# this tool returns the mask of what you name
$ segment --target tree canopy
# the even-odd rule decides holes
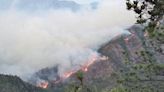
[[[133,10],[134,12],[138,14],[137,23],[141,24],[143,23],[147,23],[145,22],[151,23],[151,26],[156,26],[161,19],[163,18],[164,12],[164,0],[126,0],[127,9],[129,10]]]

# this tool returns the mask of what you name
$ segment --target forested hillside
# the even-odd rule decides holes
[[[33,86],[32,85],[21,80],[19,77],[10,75],[0,75],[0,92],[48,92],[46,90]]]

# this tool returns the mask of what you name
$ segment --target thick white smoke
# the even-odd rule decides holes
[[[124,3],[117,2],[112,0],[113,2],[107,0],[103,0],[100,4],[96,10],[88,10],[84,9],[77,12],[73,12],[68,10],[64,10],[60,9],[60,10],[49,9],[45,11],[37,11],[32,13],[18,10],[13,8],[8,10],[1,10],[0,15],[0,73],[17,75],[23,78],[30,75],[39,70],[46,67],[51,67],[55,65],[60,65],[59,69],[60,73],[61,73],[75,65],[84,64],[91,55],[97,53],[96,50],[103,44],[109,41],[114,37],[118,35],[127,32],[123,29],[128,25],[131,25],[134,21],[133,14],[130,14],[126,9]]]

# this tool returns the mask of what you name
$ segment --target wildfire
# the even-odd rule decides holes
[[[91,58],[90,58],[86,64],[82,65],[80,69],[77,69],[73,71],[65,72],[63,76],[63,79],[65,79],[69,77],[73,74],[77,72],[79,70],[83,70],[81,71],[87,72],[89,67],[95,62],[99,60],[106,60],[110,59],[106,56],[98,56],[97,54],[93,54]]]
[[[87,72],[88,70],[87,66],[85,69],[84,67],[84,71]]]
[[[64,75],[64,78],[68,78],[69,77],[76,72],[71,71],[69,72],[64,73],[63,77]]]
[[[59,80],[55,80],[53,83],[57,84],[63,81],[68,78],[75,73],[80,70],[84,71],[82,72],[87,72],[89,67],[95,62],[99,60],[106,60],[109,58],[105,56],[100,56],[96,54],[93,54],[86,64],[82,65],[80,68],[76,68],[76,69],[65,72],[60,78]],[[46,81],[39,81],[38,85],[37,86],[45,89],[46,88],[48,87],[49,83]]]
[[[87,66],[83,66],[81,69],[82,71],[87,72],[88,71],[88,67]]]
[[[89,71],[88,70],[88,67],[94,63],[94,62],[98,60],[98,56],[95,54],[93,54],[93,55],[84,66],[82,66],[81,70],[85,72]]]
[[[89,71],[88,70],[88,67],[84,67],[84,69],[81,69],[85,72]]]
[[[46,81],[42,81],[38,83],[37,86],[38,87],[46,89],[48,87],[49,83]]]
[[[68,78],[73,74],[80,70],[85,71],[83,72],[87,72],[88,71],[88,67],[93,64],[97,59],[98,61],[98,55],[97,54],[93,54],[86,64],[82,65],[81,68],[76,69],[69,71],[65,72],[61,78],[61,80],[59,81],[61,81]],[[101,58],[101,59],[105,59],[103,58],[105,57]]]

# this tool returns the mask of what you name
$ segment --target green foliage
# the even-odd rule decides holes
[[[65,88],[65,92],[96,92],[97,90],[97,89],[94,85],[94,87],[89,85],[83,84],[84,75],[82,71],[78,71],[75,75],[76,75],[76,78],[80,81],[80,85],[78,82],[74,82],[70,84]]]
[[[83,85],[83,78],[84,76],[82,71],[78,71],[76,74],[77,79],[81,82],[81,85]]]
[[[127,92],[129,91],[125,88],[126,87],[121,86],[111,89],[111,91],[109,92]]]
[[[156,26],[158,21],[160,21],[164,14],[164,1],[162,0],[126,0],[127,2],[126,1],[127,9],[129,10],[133,10],[137,15],[138,13],[138,18],[137,22],[140,24],[147,22],[149,22],[153,28],[154,27]]]
[[[110,91],[111,92],[163,92],[164,90],[163,85],[164,87],[164,82],[163,77],[164,77],[162,73],[164,72],[164,64],[133,64],[129,69],[129,71],[122,71],[121,73],[117,73],[119,77],[117,80],[118,86],[117,86]],[[163,78],[158,78],[159,76]]]
[[[70,84],[66,87],[64,92],[98,92],[97,89],[97,87],[96,86],[86,85],[78,85],[77,83],[73,83],[71,84]]]
[[[147,47],[151,47],[156,50],[155,51],[159,53],[164,54],[163,51],[162,47],[161,49],[161,44],[164,43],[164,29],[163,31],[164,23],[163,19],[164,15],[164,0],[126,0],[127,9],[129,10],[133,10],[137,15],[138,13],[137,23],[140,24],[146,24],[146,26],[144,32],[148,32],[149,37],[150,39],[143,43],[147,43],[149,40],[149,46]],[[154,45],[155,44],[157,45]]]

